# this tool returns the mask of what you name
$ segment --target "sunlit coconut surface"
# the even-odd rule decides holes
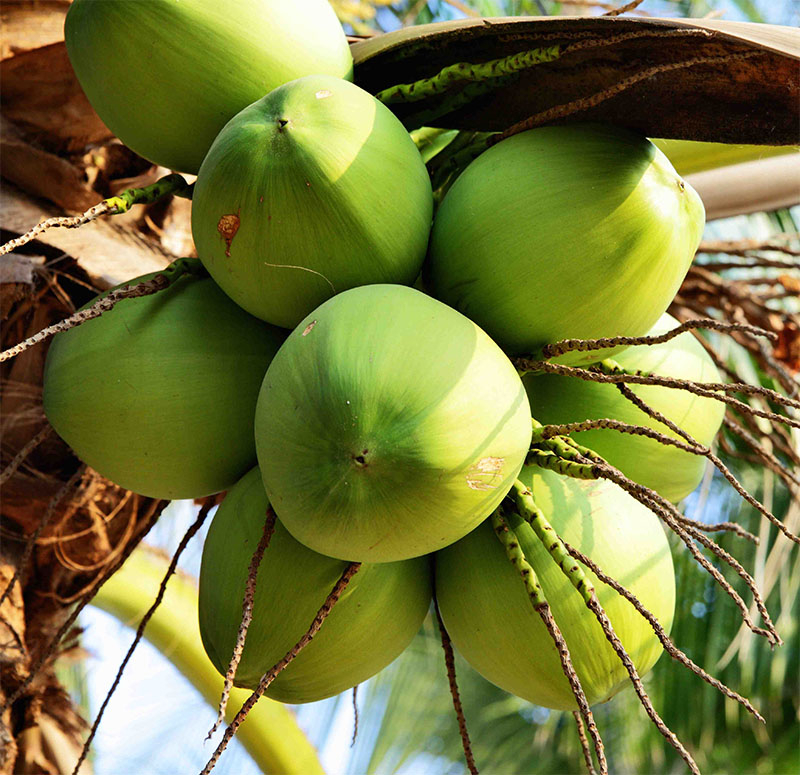
[[[143,640],[130,662],[120,685],[108,707],[93,744],[91,762],[95,775],[171,775],[201,771],[222,736],[222,729],[208,743],[203,741],[217,714],[182,675],[159,652]],[[298,723],[318,750],[323,769],[330,775],[354,775],[366,772],[424,775],[445,775],[464,772],[462,763],[430,753],[414,754],[407,758],[390,750],[380,751],[377,766],[373,766],[374,747],[382,728],[384,707],[374,700],[389,684],[403,657],[359,689],[362,698],[375,688],[369,715],[360,717],[358,742],[351,748],[353,717],[351,693],[296,709]],[[111,616],[90,606],[80,616],[88,659],[67,671],[67,682],[89,721],[94,719],[132,639],[134,631]],[[717,521],[720,513],[736,508],[737,497],[718,473],[707,470],[703,482],[681,505],[689,517],[710,523]],[[196,514],[196,507],[188,500],[173,503],[147,537],[147,541],[171,554]],[[766,216],[732,218],[708,224],[704,238],[729,240],[768,237],[773,230]],[[214,770],[221,775],[256,775],[261,771],[235,738]],[[800,22],[800,14],[792,0],[755,2],[768,23],[791,25]],[[180,569],[197,577],[205,529],[194,538],[182,557]],[[546,723],[552,712],[509,697],[519,713],[531,726]],[[685,600],[680,614],[702,619],[708,615],[707,599]],[[726,20],[747,20],[734,0],[724,0],[714,4]],[[654,16],[674,16],[674,3],[654,0],[647,7]],[[464,15],[445,3],[431,3],[439,18],[460,18]],[[399,25],[390,9],[378,9],[378,21],[386,30]],[[412,697],[408,709],[425,705],[427,697]],[[606,707],[596,714],[602,728]],[[436,750],[436,741],[428,741],[427,750]],[[404,750],[409,743],[405,739],[397,742]],[[501,13],[505,3],[492,3]],[[448,692],[442,670],[443,691]],[[795,217],[800,219],[800,209],[794,209]]]
[[[91,759],[95,775],[171,775],[201,771],[222,736],[222,729],[209,741],[203,742],[217,714],[162,654],[143,640],[132,658],[101,723],[93,745]],[[398,721],[387,704],[390,686],[395,676],[400,679],[407,653],[358,689],[361,709],[369,698],[369,713],[360,713],[358,741],[351,747],[353,728],[352,692],[295,709],[298,723],[316,749],[327,775],[359,775],[368,772],[378,775],[453,775],[464,771],[461,763],[435,753],[445,747],[444,740],[432,738],[424,721],[425,711],[439,712],[438,700],[450,705],[440,648],[434,642],[426,657],[430,677],[440,685],[427,687],[425,696],[403,697],[403,713],[418,714],[426,740],[386,739],[388,727],[397,728]],[[63,672],[88,720],[93,721],[133,638],[134,630],[90,605],[80,616],[87,659]],[[707,467],[701,485],[680,504],[687,516],[708,523],[719,521],[720,514],[735,513],[740,506],[739,497],[715,469]],[[177,501],[170,505],[147,537],[147,543],[172,556],[183,534],[196,517],[198,507],[190,501]],[[707,225],[705,239],[767,238],[774,229],[766,215],[722,219]],[[235,738],[214,770],[222,775],[256,775],[261,771]],[[204,536],[215,512],[185,550],[178,568],[194,578],[198,576]],[[507,705],[532,727],[546,724],[554,713],[509,695]],[[705,619],[710,615],[710,601],[705,594],[697,599],[682,600],[676,615]],[[614,701],[594,710],[601,727],[607,728],[614,711]],[[800,221],[800,208],[792,208],[793,216]],[[456,669],[468,669],[459,658]],[[417,753],[425,745],[426,753]]]
[[[160,652],[143,639],[129,663],[120,684],[105,713],[93,745],[93,767],[96,775],[173,775],[177,772],[200,772],[221,738],[222,729],[209,742],[203,742],[217,715],[193,687]],[[318,751],[322,766],[329,775],[354,775],[368,771],[376,740],[381,730],[385,708],[371,699],[369,715],[360,715],[357,743],[351,748],[353,725],[352,692],[347,692],[337,697],[296,708],[298,723]],[[131,642],[135,631],[104,612],[90,606],[82,613],[83,641],[90,654],[81,668],[86,682],[90,719],[94,719]],[[190,500],[173,502],[148,536],[148,542],[172,554],[181,537],[196,516],[197,508]],[[714,522],[720,510],[730,505],[725,483],[719,476],[710,477],[684,502],[689,516]],[[425,753],[406,760],[398,770],[392,763],[398,761],[389,753],[375,772],[408,774],[450,772],[453,764],[449,759]],[[235,737],[214,770],[222,775],[256,775],[261,771]],[[180,570],[197,577],[206,529],[195,535],[181,559]],[[544,724],[552,712],[512,697],[518,711],[531,725]],[[394,665],[360,687],[361,704],[371,689],[388,689]],[[683,608],[699,619],[707,613],[704,600],[687,601]],[[428,697],[408,697],[408,707],[425,706]],[[442,687],[446,692],[446,680],[441,674]]]

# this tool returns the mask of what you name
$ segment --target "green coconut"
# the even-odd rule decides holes
[[[608,429],[598,429],[571,434],[576,441],[592,449],[633,480],[653,489],[669,500],[677,502],[693,491],[701,481],[707,459],[645,437],[631,435]],[[523,381],[529,394],[533,414],[542,424],[578,422],[589,419],[613,419],[629,424],[642,425],[681,441],[681,437],[639,409],[621,394],[615,385],[590,382],[558,375],[525,375]],[[687,332],[662,344],[632,347],[615,357],[617,362],[630,372],[640,371],[657,375],[701,382],[722,382],[720,374],[707,352],[691,333]],[[630,385],[631,390],[644,401],[688,433],[702,445],[711,445],[723,421],[725,404],[681,390],[658,386]],[[678,321],[665,313],[649,334],[657,335],[679,326]]]
[[[56,336],[49,349],[44,374],[44,408],[50,424],[84,462],[123,488],[154,498],[196,498],[227,489],[256,463],[252,431],[256,402],[261,381],[285,334],[244,312],[229,300],[209,277],[185,276],[154,295],[122,300],[111,311]],[[149,279],[155,275],[146,275],[130,283]]]
[[[538,705],[561,710],[574,710],[577,706],[554,644],[488,520],[460,541],[435,555],[436,595],[446,629],[460,653],[485,678],[503,689]],[[669,632],[672,623],[675,603],[675,578],[668,540],[655,515],[610,482],[570,480],[548,471],[526,468],[520,478],[531,488],[537,504],[559,536],[593,560],[601,570],[630,590]],[[590,705],[608,700],[629,682],[627,672],[579,592],[571,584],[526,522],[513,513],[509,518],[512,531],[538,577],[554,617],[566,641],[576,671]],[[584,568],[613,627],[642,677],[657,661],[663,650],[649,623],[620,595]]]
[[[313,73],[324,73],[344,78],[352,76],[352,61],[347,40],[331,6],[324,0],[74,0],[64,23],[66,45],[71,64],[89,101],[107,126],[129,147],[152,162],[181,171],[196,173],[214,138],[232,116],[282,83]]]
[[[277,354],[265,376],[256,411],[256,446],[266,492],[282,522],[295,538],[314,550],[337,558],[370,562],[393,561],[425,554],[452,543],[480,523],[499,504],[520,470],[531,440],[531,419],[527,397],[518,374],[501,350],[471,320],[420,292],[403,286],[375,285],[349,290],[332,298],[300,323]]]
[[[647,333],[672,300],[691,263],[703,229],[704,208],[696,192],[678,176],[668,159],[648,140],[623,129],[598,125],[570,125],[538,128],[512,136],[489,149],[469,165],[444,198],[434,222],[425,279],[434,295],[470,317],[512,355],[531,353],[543,345],[567,338],[594,338]],[[616,349],[572,354],[561,359],[565,363],[589,362],[610,356]]]
[[[430,605],[432,582],[429,557],[398,562],[360,566],[315,637],[267,689],[268,697],[287,703],[306,703],[333,696],[366,680],[389,664],[409,645],[419,629]],[[303,635],[348,564],[319,554],[299,544],[278,521],[259,568],[253,614],[234,684],[254,690],[263,674],[281,659]],[[204,647],[215,667],[225,676],[230,661],[242,615],[242,603],[251,557],[261,537],[268,503],[258,469],[253,469],[229,492],[215,516],[204,545],[199,587],[199,621]]]
[[[308,76],[282,86],[235,116],[218,136],[200,170],[193,197],[192,230],[199,257],[222,288],[243,308],[268,322],[290,328],[333,294],[353,287],[373,283],[414,283],[425,256],[432,218],[432,196],[429,178],[418,150],[398,119],[370,94],[349,82],[327,76]]]

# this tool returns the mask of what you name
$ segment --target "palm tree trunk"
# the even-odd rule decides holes
[[[70,773],[81,749],[86,724],[53,670],[55,659],[76,648],[78,629],[71,624],[60,644],[53,641],[78,606],[88,599],[106,574],[137,545],[164,504],[126,491],[84,467],[55,433],[49,433],[4,482],[0,515],[2,519],[0,554],[0,596],[6,596],[0,606],[0,705],[8,705],[0,716],[0,773]],[[2,366],[2,470],[10,474],[15,456],[47,425],[41,407],[41,389],[46,343],[28,351]],[[71,307],[83,299],[70,300],[71,284],[42,269],[35,282],[3,284],[3,347],[13,344],[72,311]],[[61,261],[58,268],[85,283],[86,279],[77,264]]]

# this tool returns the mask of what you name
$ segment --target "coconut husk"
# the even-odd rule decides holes
[[[654,137],[733,143],[792,145],[800,140],[800,31],[787,27],[716,20],[576,16],[470,19],[411,27],[353,43],[356,83],[374,93],[391,86],[433,76],[444,67],[460,62],[480,63],[536,48],[591,38],[606,39],[625,33],[641,34],[615,44],[570,53],[557,60],[531,68],[515,80],[436,120],[435,126],[497,132],[553,107],[601,93],[624,79],[652,67],[667,66],[699,57],[732,57],[723,61],[666,71],[649,78],[595,106],[573,113],[562,121],[600,121],[614,123]],[[428,100],[395,107],[401,117],[433,105]],[[732,58],[747,53],[749,58]]]
[[[53,639],[75,606],[92,591],[105,573],[140,541],[163,503],[125,491],[84,466],[53,432],[26,456],[3,486],[0,514],[0,592],[4,591],[14,577],[18,577],[0,608],[0,663],[2,670],[0,705],[30,679],[30,683],[0,720],[0,736],[5,742],[0,772],[59,772],[54,762],[59,758],[75,763],[80,750],[84,723],[55,676],[53,662],[72,647],[70,637],[57,646]],[[48,256],[22,255],[3,267],[3,347],[64,317],[99,290],[76,260],[42,244]],[[0,370],[2,393],[0,400],[0,470],[4,471],[21,449],[47,425],[42,408],[42,379],[47,348],[45,343],[4,364]],[[32,544],[31,537],[46,519],[47,524]],[[74,486],[64,492],[64,485],[74,477]],[[64,493],[54,509],[54,497]],[[38,661],[44,664],[32,674]]]

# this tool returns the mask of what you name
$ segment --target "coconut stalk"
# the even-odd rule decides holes
[[[49,432],[41,407],[41,385],[45,349],[39,346],[2,365],[2,465],[3,469],[1,605],[2,627],[4,635],[2,690],[0,697],[2,733],[6,743],[0,761],[0,773],[14,772],[25,761],[45,771],[61,772],[76,762],[85,723],[56,678],[54,660],[76,646],[75,612],[95,593],[98,582],[111,573],[154,523],[165,503],[131,494],[82,466],[58,436]],[[12,342],[70,315],[91,284],[85,274],[73,264],[73,278],[59,282],[56,274],[29,263],[29,276],[17,275],[19,282],[2,284],[5,317],[2,335]],[[58,763],[53,763],[50,739],[60,739]]]

